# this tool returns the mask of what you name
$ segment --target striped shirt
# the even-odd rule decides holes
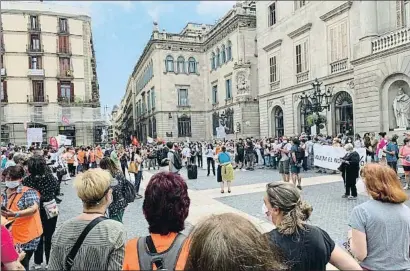
[[[74,260],[72,270],[121,270],[124,257],[124,247],[126,240],[126,232],[124,226],[119,222],[108,219],[96,225],[88,234],[80,248]],[[81,233],[90,222],[74,218],[67,221],[57,229],[53,237],[52,244],[52,249],[50,257],[50,261],[48,267],[49,270],[64,270],[65,259],[77,240]]]

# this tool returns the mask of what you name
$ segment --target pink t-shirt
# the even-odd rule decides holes
[[[381,139],[377,147],[376,153],[377,155],[379,154],[379,150],[382,150],[387,144],[387,139],[386,141],[383,137],[383,139]]]
[[[401,147],[401,148],[399,152],[400,155],[404,157],[401,161],[402,161],[402,165],[405,166],[410,166],[410,147],[406,146],[405,146]],[[405,158],[408,157],[407,159]]]
[[[10,233],[5,226],[1,225],[1,256],[2,270],[4,270],[3,265],[3,263],[8,263],[13,262],[17,260],[19,256],[14,247],[12,237]]]

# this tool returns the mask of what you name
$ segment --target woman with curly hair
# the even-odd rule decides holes
[[[113,179],[112,187],[113,191],[112,194],[113,198],[113,202],[109,205],[108,209],[109,217],[117,221],[122,222],[123,215],[126,207],[127,207],[128,203],[124,197],[123,193],[124,189],[125,182],[127,182],[125,177],[117,166],[112,159],[108,157],[104,157],[100,162],[100,168],[109,172]]]
[[[274,182],[267,185],[267,191],[262,208],[263,212],[268,220],[277,227],[267,234],[273,244],[280,248],[286,261],[289,266],[290,270],[326,270],[326,266],[329,262],[340,270],[362,270],[357,262],[334,242],[326,232],[318,227],[305,223],[312,211],[312,207],[301,199],[300,193],[296,187],[289,183],[280,183]]]
[[[143,212],[149,226],[150,235],[146,237],[134,238],[127,243],[125,250],[125,256],[123,266],[123,270],[151,270],[155,269],[176,270],[184,270],[186,262],[188,256],[189,244],[185,235],[181,233],[185,227],[185,221],[189,212],[190,200],[187,185],[180,175],[167,172],[154,174],[146,187],[143,205]]]

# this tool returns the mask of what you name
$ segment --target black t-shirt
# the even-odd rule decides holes
[[[325,270],[335,246],[334,242],[326,232],[318,227],[305,224],[305,230],[299,230],[298,232],[291,235],[285,235],[281,234],[275,229],[268,233],[270,241],[280,249],[287,264],[292,271],[314,270],[316,271]]]
[[[242,155],[243,157],[244,153],[244,145],[241,143],[239,143],[235,146],[237,147],[237,151],[238,155]]]

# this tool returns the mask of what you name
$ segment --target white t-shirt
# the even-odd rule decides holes
[[[191,152],[190,148],[186,147],[184,149],[183,147],[182,154],[184,157],[191,157]]]
[[[281,157],[280,161],[285,161],[289,160],[289,155],[292,145],[289,143],[283,143],[279,146],[283,149],[287,150],[289,152],[287,153],[281,152]]]

